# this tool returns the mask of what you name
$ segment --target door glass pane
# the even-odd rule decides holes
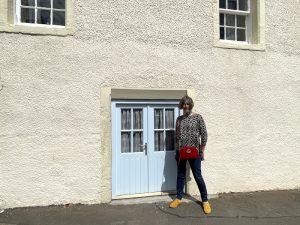
[[[65,26],[65,12],[63,11],[57,11],[53,10],[53,25],[58,25]]]
[[[155,131],[154,134],[154,147],[155,149],[153,150],[158,151],[164,151],[164,132],[162,131]]]
[[[237,0],[228,0],[228,8],[227,6],[228,9],[237,10]]]
[[[165,128],[167,129],[174,128],[174,109],[165,109]]]
[[[26,6],[35,6],[35,0],[21,0],[21,5]]]
[[[37,6],[40,7],[44,7],[51,8],[51,0],[37,0]]]
[[[235,40],[235,29],[233,28],[226,28],[226,40]]]
[[[166,131],[166,151],[174,150],[175,148],[175,131],[173,130],[168,130],[170,131]]]
[[[226,0],[219,0],[219,8],[221,8],[225,9],[226,7]]]
[[[50,10],[39,10],[38,8],[37,15],[37,23],[40,24],[47,24],[47,25],[51,24],[50,15]]]
[[[155,109],[154,112],[154,128],[157,129],[163,129],[163,109]]]
[[[248,0],[239,0],[239,10],[246,11],[248,10]]]
[[[246,41],[246,35],[245,32],[246,34],[245,29],[237,29],[237,41]]]
[[[226,25],[229,26],[233,26],[234,28],[235,24],[235,15],[227,14],[226,15]]]
[[[246,16],[237,15],[237,27],[243,27],[243,29],[246,25]]]
[[[131,109],[121,109],[121,129],[124,130],[130,130],[131,128]]]
[[[141,146],[143,143],[143,132],[139,132],[141,131],[137,132],[134,132],[133,135],[133,152],[143,152],[144,148],[143,150],[143,146]]]
[[[53,3],[53,8],[60,9],[65,9],[65,0],[54,0]]]
[[[124,153],[130,152],[131,144],[131,132],[121,132],[121,152]]]
[[[26,23],[35,23],[35,10],[30,8],[21,8],[21,22]]]
[[[143,127],[143,113],[142,109],[133,109],[133,129],[142,129]]]

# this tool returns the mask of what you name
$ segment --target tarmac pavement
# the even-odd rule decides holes
[[[212,214],[208,215],[204,214],[200,205],[200,202],[195,199],[184,203],[176,209],[172,209],[168,207],[168,202],[158,201],[138,204],[138,200],[131,204],[114,204],[82,205],[81,204],[62,206],[32,207],[8,209],[0,214],[0,225],[93,225],[165,225],[169,224],[176,225],[195,225],[193,224],[214,225],[220,224],[223,225],[300,225],[300,190],[292,190],[288,191],[276,191],[245,193],[240,193],[222,194],[218,197],[210,200],[212,207]]]

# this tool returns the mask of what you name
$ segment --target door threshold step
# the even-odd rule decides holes
[[[175,197],[175,195],[173,196],[166,195],[163,195],[159,196],[155,196],[141,197],[137,197],[122,199],[118,199],[112,200],[110,204],[115,205],[123,205],[140,204],[147,204],[161,202],[167,202],[172,200],[172,197]]]
[[[115,199],[110,202],[111,205],[126,205],[143,204],[147,204],[163,202],[169,202],[173,200],[176,196],[175,194],[173,195],[169,195],[153,196],[141,197],[137,197],[122,199]],[[193,196],[187,195],[181,200],[184,202],[189,203],[187,202],[192,202],[199,201],[200,197],[198,196]],[[212,194],[208,196],[210,198],[208,199],[218,198],[218,194]]]

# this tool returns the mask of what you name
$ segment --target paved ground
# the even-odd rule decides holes
[[[190,225],[194,224],[213,225],[219,224],[228,225],[300,225],[300,190],[295,190],[291,191],[281,191],[261,192],[238,194],[225,194],[215,199],[211,199],[211,203],[213,208],[213,213],[208,216],[204,214],[198,202],[193,201],[185,203],[177,209],[169,209],[167,202],[162,202],[125,205],[106,204],[94,205],[81,205],[38,207],[9,209],[0,214],[0,225],[7,224],[34,225],[134,225],[162,225],[166,224],[179,225]]]

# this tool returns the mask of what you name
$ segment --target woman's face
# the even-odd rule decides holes
[[[191,108],[189,104],[186,102],[185,102],[183,106],[183,113],[185,114],[189,114],[191,112]]]

